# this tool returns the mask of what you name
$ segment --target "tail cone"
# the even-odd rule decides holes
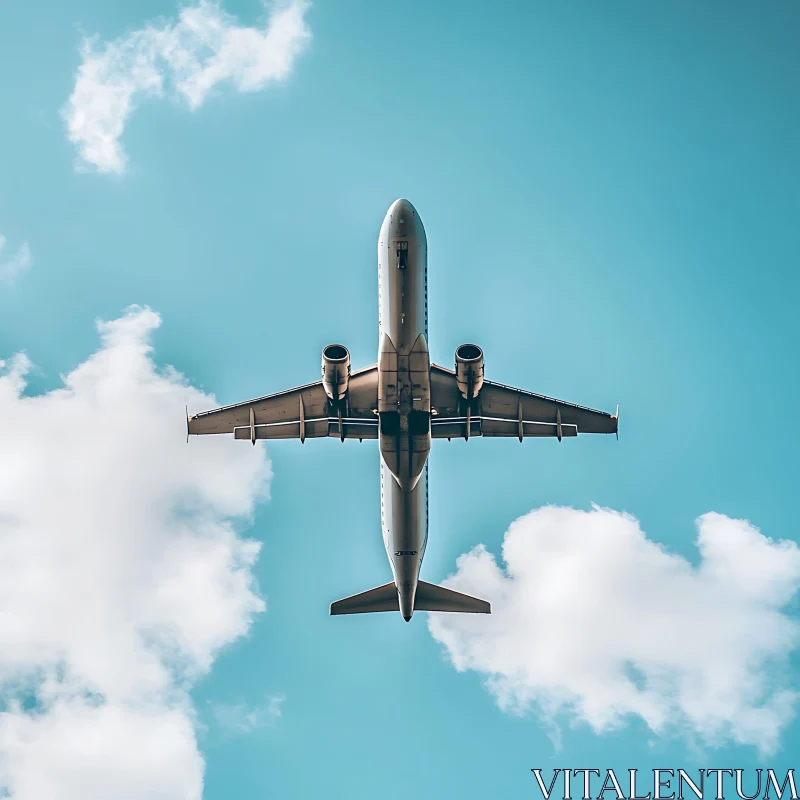
[[[399,609],[404,620],[408,622],[412,617],[414,610],[414,603],[416,591],[416,583],[407,582],[400,585],[398,592]]]

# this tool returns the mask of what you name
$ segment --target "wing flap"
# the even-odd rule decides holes
[[[510,437],[519,435],[519,421],[514,419],[491,417],[481,417],[481,435],[485,437]],[[523,437],[558,437],[558,425],[554,422],[547,422],[523,420],[522,424],[523,430]],[[562,437],[575,437],[578,433],[577,425],[561,424],[561,433]]]
[[[260,425],[235,427],[234,432],[234,438],[241,440],[272,440],[300,438],[300,421]],[[378,439],[378,420],[370,420],[347,418],[343,418],[341,422],[345,439]],[[304,420],[304,438],[342,437],[338,418],[323,418]]]
[[[481,416],[470,418],[469,433],[470,437],[476,436],[491,437],[518,437],[520,432],[520,423],[518,419],[513,419]],[[466,438],[467,420],[465,416],[433,420],[431,424],[431,438]],[[558,437],[558,423],[522,420],[522,434],[524,438],[535,437]],[[579,433],[576,425],[561,424],[561,437],[575,437]]]
[[[467,417],[451,417],[453,418],[433,419],[431,422],[431,436],[433,439],[440,438],[465,438],[467,426]],[[471,418],[469,428],[470,436],[481,436],[481,425],[480,418]]]

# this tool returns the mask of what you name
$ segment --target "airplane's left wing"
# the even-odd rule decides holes
[[[467,407],[460,393],[455,372],[435,365],[431,365],[431,405],[436,410],[431,422],[431,434],[433,438],[467,438],[471,436],[524,438],[531,437],[568,437],[583,433],[618,433],[618,416],[569,403],[485,380],[475,401]]]
[[[377,394],[377,365],[351,373],[346,403],[336,408],[330,404],[321,381],[241,403],[203,412],[187,419],[188,434],[233,434],[236,439],[248,439],[254,443],[258,439],[301,439],[323,437],[360,439],[378,439]]]

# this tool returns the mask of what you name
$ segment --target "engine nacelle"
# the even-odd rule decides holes
[[[338,344],[332,344],[325,347],[322,352],[322,379],[323,387],[328,398],[335,402],[343,400],[348,392],[350,373],[350,354],[346,347]]]
[[[458,388],[463,398],[470,400],[478,396],[484,381],[484,357],[481,348],[473,344],[463,344],[456,349],[455,358],[455,369]]]

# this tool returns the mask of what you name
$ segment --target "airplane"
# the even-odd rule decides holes
[[[329,344],[322,351],[321,380],[293,389],[186,417],[189,435],[232,434],[235,439],[255,441],[328,437],[378,440],[380,453],[381,507],[383,538],[394,581],[330,604],[330,615],[398,611],[407,622],[415,611],[478,613],[491,614],[491,603],[418,579],[428,539],[428,459],[432,439],[495,437],[555,437],[559,440],[585,433],[618,434],[619,406],[613,415],[488,381],[484,377],[484,351],[476,344],[462,344],[456,349],[454,371],[430,363],[428,344],[427,237],[419,214],[407,199],[398,199],[391,205],[383,221],[378,242],[379,347],[377,364],[351,372],[350,353],[343,344]]]

